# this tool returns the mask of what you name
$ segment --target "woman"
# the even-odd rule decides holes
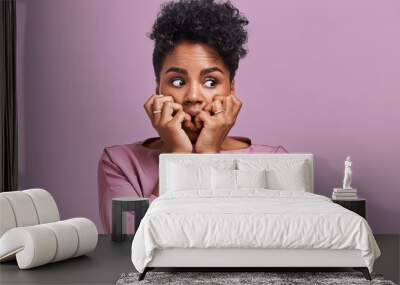
[[[266,153],[287,152],[282,146],[252,145],[250,138],[227,136],[237,117],[242,105],[235,93],[235,74],[240,59],[248,53],[244,46],[247,40],[247,32],[243,27],[249,23],[230,2],[216,3],[212,0],[181,0],[183,1],[163,3],[149,38],[156,41],[153,53],[153,64],[156,80],[155,94],[149,97],[144,104],[144,109],[159,137],[155,137],[126,145],[106,147],[99,162],[98,174],[100,213],[104,229],[109,234],[111,230],[111,198],[122,196],[139,196],[150,197],[151,201],[158,196],[158,157],[160,153],[250,153],[261,152]]]

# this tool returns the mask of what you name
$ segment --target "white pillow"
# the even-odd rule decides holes
[[[167,187],[168,191],[181,191],[193,189],[211,189],[211,167],[205,166],[185,165],[170,163],[167,170],[168,175],[167,180]]]
[[[261,170],[235,170],[236,174],[237,188],[268,188],[267,179],[267,172],[266,168]]]
[[[222,189],[237,190],[241,188],[267,188],[267,172],[265,169],[259,170],[241,170],[221,169],[217,169],[213,167],[212,170],[212,189],[217,190]]]
[[[230,169],[217,169],[219,168],[212,167],[212,188],[213,190],[224,189],[235,190],[237,189],[236,176],[236,170]]]
[[[297,165],[297,167],[282,169],[273,169],[267,172],[267,176],[268,184],[268,188],[278,190],[284,190],[303,191],[305,192],[307,188],[307,182],[305,172],[304,163]]]
[[[228,169],[232,170],[237,169],[237,163],[236,159],[223,159],[219,158],[219,159],[212,160],[205,162],[209,165],[216,169]]]
[[[248,159],[244,160],[238,160],[238,168],[241,170],[258,170],[267,169],[267,189],[281,190],[306,191],[309,187],[308,175],[310,170],[307,166],[308,165],[306,160],[295,160],[271,159],[267,160],[257,159],[252,160]]]

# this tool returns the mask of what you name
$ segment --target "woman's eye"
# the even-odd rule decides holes
[[[174,78],[176,79],[171,80],[171,84],[176,87],[180,87],[184,84],[184,80],[183,80],[179,78]],[[207,79],[205,83],[204,83],[207,87],[211,88],[216,86],[217,82],[215,79]]]
[[[178,87],[182,86],[183,82],[183,80],[181,79],[174,79],[171,81],[172,85],[175,85],[173,86]]]
[[[207,87],[215,87],[215,86],[217,82],[216,80],[212,79],[207,79],[205,83]],[[208,83],[210,84],[207,84]]]

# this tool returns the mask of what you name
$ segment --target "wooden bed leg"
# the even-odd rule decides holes
[[[140,281],[144,279],[146,274],[148,270],[146,267],[143,272],[139,274],[138,281]]]
[[[371,276],[367,267],[358,267],[354,268],[355,270],[360,271],[363,273],[364,277],[368,280],[372,280]]]

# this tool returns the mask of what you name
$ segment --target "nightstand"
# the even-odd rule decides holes
[[[364,218],[366,218],[366,199],[358,198],[356,199],[348,200],[344,200],[332,199],[333,202],[338,204],[347,209],[352,211],[356,213]]]
[[[124,212],[134,212],[135,220],[134,222],[135,226],[135,231],[138,229],[139,225],[147,210],[149,206],[149,198],[137,197],[121,197],[117,198],[112,198],[112,241],[122,241],[127,238],[126,231],[126,216]]]

